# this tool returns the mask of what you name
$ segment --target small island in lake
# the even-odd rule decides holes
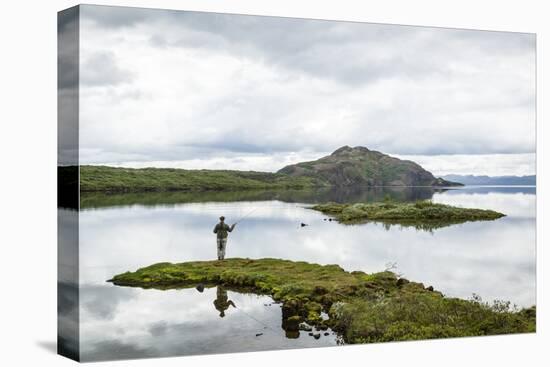
[[[311,209],[319,211],[323,213],[334,217],[338,222],[349,224],[367,221],[375,221],[407,225],[413,225],[441,227],[452,224],[456,224],[471,221],[494,220],[505,216],[505,214],[491,210],[467,208],[456,207],[444,204],[434,203],[428,200],[423,201],[409,202],[394,202],[390,201],[369,203],[356,203],[350,204],[328,203],[315,205]]]
[[[338,333],[347,344],[360,343],[516,333],[535,331],[536,306],[519,310],[511,309],[508,302],[497,301],[490,305],[475,297],[471,300],[446,297],[431,287],[402,278],[390,271],[368,274],[361,271],[348,272],[337,265],[322,265],[271,258],[255,259],[232,258],[221,261],[201,261],[178,263],[160,263],[114,276],[110,281],[116,285],[158,289],[201,288],[221,285],[225,288],[243,292],[269,295],[276,301],[282,303],[282,328],[287,331],[308,330],[326,330],[330,328]]]

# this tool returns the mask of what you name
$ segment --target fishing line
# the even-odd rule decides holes
[[[249,314],[245,311],[237,307],[235,307],[235,309],[241,312],[251,319],[257,322],[265,327],[265,329],[268,329],[277,334],[280,334],[270,326],[267,324],[257,319]]]
[[[236,224],[240,222],[249,216],[256,210],[258,209],[258,207],[254,207],[253,209],[249,211],[246,215],[240,217],[235,223]]]

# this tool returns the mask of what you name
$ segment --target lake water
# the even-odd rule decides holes
[[[80,238],[80,349],[84,361],[325,346],[341,344],[339,338],[333,332],[316,339],[304,332],[291,336],[281,328],[281,308],[268,297],[211,288],[200,292],[194,289],[160,291],[115,286],[105,281],[116,274],[159,262],[179,262],[216,259],[215,236],[211,231],[222,214],[229,224],[245,215],[229,238],[226,256],[256,258],[270,257],[326,264],[337,264],[348,270],[375,272],[389,268],[409,279],[429,285],[449,296],[470,298],[474,292],[487,301],[508,300],[519,306],[535,305],[535,187],[466,187],[458,189],[435,191],[421,188],[306,192],[209,193],[198,195],[177,193],[112,195],[82,195],[79,234]],[[463,223],[429,231],[377,223],[345,225],[325,220],[327,216],[307,208],[314,202],[337,201],[376,201],[388,196],[405,201],[430,198],[434,201],[458,206],[493,209],[505,213],[506,217],[494,221]],[[227,307],[220,310],[220,298]]]

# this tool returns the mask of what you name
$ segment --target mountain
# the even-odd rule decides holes
[[[419,165],[411,161],[399,159],[361,146],[355,147],[344,146],[334,151],[331,155],[323,157],[315,161],[305,162],[287,166],[277,172],[296,177],[310,177],[334,186],[352,186],[356,185],[371,186],[456,186],[461,184],[434,177],[433,174],[424,169]]]
[[[536,175],[518,176],[491,176],[459,175],[447,175],[442,177],[445,179],[462,183],[466,185],[536,185]]]

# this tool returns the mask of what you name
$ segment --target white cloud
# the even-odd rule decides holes
[[[80,124],[81,162],[138,166],[160,165],[193,168],[218,168],[275,170],[298,158],[314,159],[343,145],[363,145],[389,154],[438,156],[432,160],[466,174],[458,164],[469,163],[468,159],[457,159],[457,154],[473,156],[481,162],[486,155],[509,154],[533,158],[518,169],[517,175],[534,166],[535,132],[535,56],[534,35],[514,33],[476,31],[200,13],[83,6],[81,28],[81,77],[86,83],[81,85]],[[507,174],[514,169],[503,159],[494,159],[487,169],[496,174]]]
[[[204,159],[173,160],[159,161],[148,161],[130,160],[108,162],[103,163],[110,166],[139,168],[156,167],[172,168],[193,169],[226,169],[243,170],[276,172],[284,166],[317,159],[319,158],[319,153],[304,152],[296,153],[292,152],[288,153],[261,154],[246,154],[222,153],[218,156]]]
[[[419,155],[406,156],[402,155],[397,155],[398,158],[415,161],[423,167],[438,176],[453,174],[466,174],[496,176],[517,175],[521,176],[534,174],[536,170],[536,158],[534,153],[527,153],[523,154],[497,154],[475,155],[435,155],[433,156]]]

